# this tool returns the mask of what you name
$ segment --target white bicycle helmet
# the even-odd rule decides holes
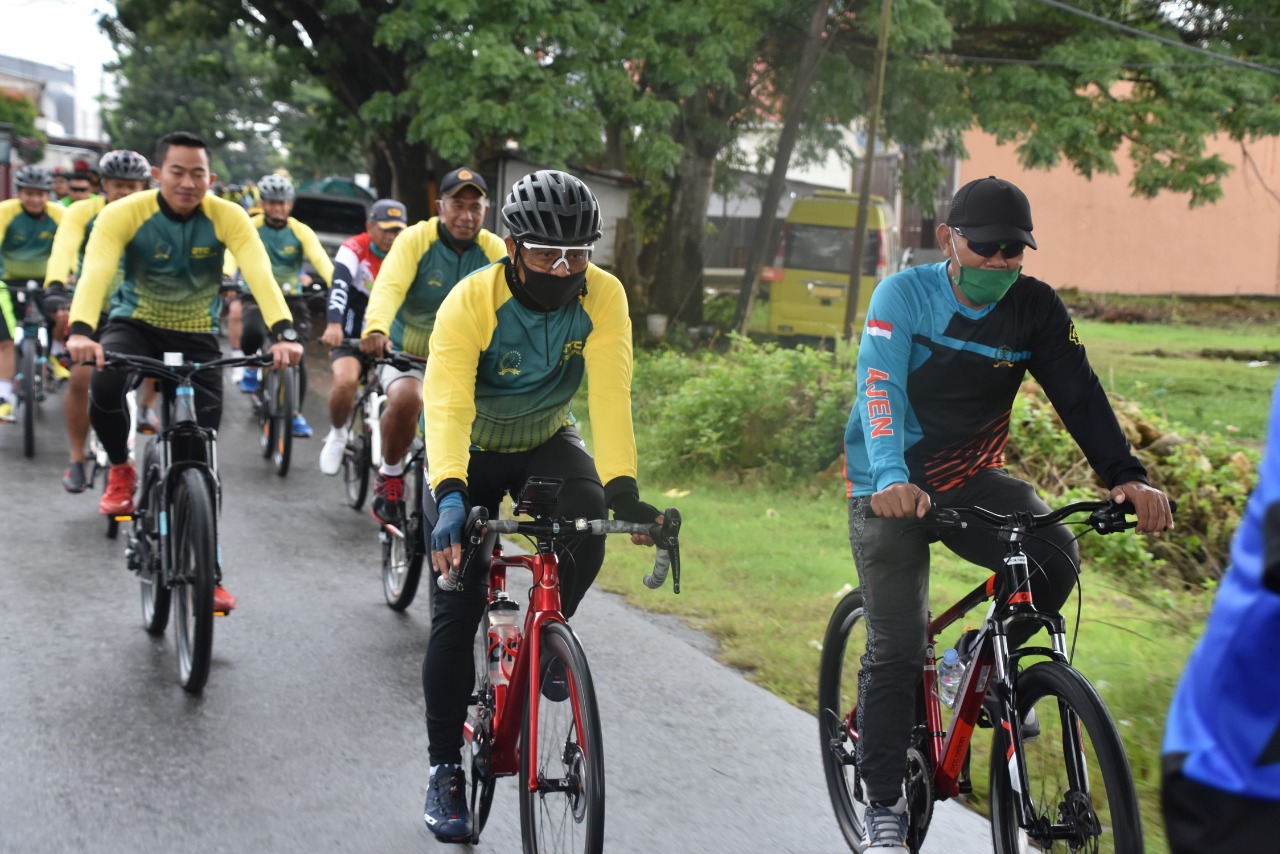
[[[53,175],[49,169],[38,166],[22,166],[13,174],[16,185],[20,188],[27,188],[48,191],[52,190],[53,182]]]
[[[122,180],[142,181],[146,182],[151,178],[150,165],[146,158],[137,152],[129,150],[113,150],[103,155],[99,160],[98,167],[100,177]]]
[[[257,184],[259,196],[262,201],[290,201],[295,197],[295,191],[292,183],[287,177],[272,174],[263,177]]]

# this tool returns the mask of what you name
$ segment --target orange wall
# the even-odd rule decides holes
[[[1223,183],[1224,196],[1215,204],[1189,209],[1186,195],[1164,193],[1151,200],[1132,197],[1129,184],[1133,169],[1123,149],[1115,155],[1120,174],[1084,178],[1063,164],[1047,171],[1020,168],[1014,145],[997,145],[993,137],[975,131],[964,138],[970,157],[960,165],[959,185],[992,174],[1017,184],[1030,198],[1038,251],[1027,253],[1026,272],[1057,286],[1073,286],[1087,291],[1156,294],[1166,293],[1214,295],[1237,294],[1280,296],[1280,138],[1274,137],[1248,143],[1248,151],[1257,169],[1244,162],[1240,146],[1227,140],[1212,139],[1207,147],[1234,167]]]

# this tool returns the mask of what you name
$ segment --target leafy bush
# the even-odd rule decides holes
[[[637,358],[633,395],[637,402],[637,426],[649,435],[640,441],[647,461],[667,468],[675,466],[706,472],[758,470],[780,482],[810,479],[842,456],[844,428],[854,396],[854,351],[845,348],[836,353],[807,348],[785,349],[773,344],[758,345],[737,336],[725,354],[702,352],[687,355],[670,351],[643,353]]]

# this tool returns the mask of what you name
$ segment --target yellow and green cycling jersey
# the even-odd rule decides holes
[[[451,478],[466,483],[471,449],[513,453],[540,447],[561,428],[575,423],[570,404],[585,378],[598,473],[605,484],[618,477],[636,478],[637,458],[631,410],[632,336],[626,293],[617,278],[593,265],[588,265],[585,295],[552,312],[535,311],[513,298],[507,280],[509,262],[503,260],[467,277],[455,287],[440,307],[424,378],[425,441],[432,488]]]
[[[29,215],[22,206],[21,198],[14,198],[0,202],[0,279],[13,284],[26,279],[44,280],[45,275],[56,232],[65,213],[64,209],[56,204],[46,203],[43,215],[37,217]]]
[[[261,212],[250,217],[270,258],[273,275],[287,297],[303,294],[303,289],[300,280],[304,258],[309,261],[327,287],[332,284],[334,269],[332,260],[328,256],[315,233],[310,227],[291,217],[287,218],[285,225],[280,227],[269,225]],[[235,275],[238,265],[233,252],[227,252],[223,272],[228,277]]]
[[[507,255],[505,241],[483,228],[460,255],[441,233],[443,227],[437,216],[404,229],[396,239],[380,268],[365,312],[364,335],[379,332],[389,337],[396,349],[421,357],[427,356],[438,310],[447,295],[462,278]]]
[[[75,202],[66,209],[54,240],[43,285],[48,288],[55,283],[67,286],[73,274],[78,276],[83,264],[84,250],[95,219],[108,202],[104,196],[92,196],[87,199]],[[120,264],[107,296],[103,301],[101,311],[108,312],[110,296],[123,280],[123,264]]]
[[[234,251],[244,278],[257,301],[269,328],[293,318],[273,277],[269,257],[246,213],[237,205],[207,194],[193,213],[183,218],[169,208],[157,189],[134,194],[104,208],[96,219],[86,248],[82,272],[71,307],[71,324],[96,328],[100,308],[123,257],[125,276],[110,301],[110,317],[135,319],[160,328],[197,333],[216,333],[222,300],[219,293],[225,250]]]

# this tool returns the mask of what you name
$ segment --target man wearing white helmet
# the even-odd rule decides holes
[[[0,202],[0,279],[16,289],[24,286],[27,279],[43,280],[56,231],[65,210],[48,198],[53,185],[53,176],[50,170],[37,166],[24,166],[15,171],[15,182],[18,188],[18,198]],[[15,368],[13,333],[20,320],[16,316],[8,287],[0,287],[0,421],[13,421],[12,386]]]
[[[72,203],[66,210],[54,240],[44,282],[47,294],[44,308],[56,318],[55,338],[60,340],[65,329],[67,309],[70,301],[66,286],[73,284],[83,263],[84,249],[95,220],[105,206],[147,188],[150,178],[150,164],[143,155],[131,150],[115,150],[104,154],[98,164],[103,194]],[[84,466],[86,459],[86,443],[89,427],[89,386],[93,371],[90,365],[74,365],[71,369],[64,402],[64,412],[70,445],[70,463],[61,483],[68,492],[81,493],[86,487]],[[154,431],[159,421],[150,406],[156,395],[154,384],[149,381],[144,384],[144,404],[139,426],[145,432]],[[123,263],[116,275],[112,290],[123,280]],[[109,308],[109,295],[101,307],[104,318]],[[95,331],[99,336],[105,323],[104,319]]]
[[[308,226],[290,216],[295,196],[293,184],[288,177],[273,174],[262,177],[257,186],[262,212],[250,218],[270,256],[273,273],[284,294],[302,344],[308,340],[311,328],[310,311],[305,294],[302,265],[304,258],[309,261],[326,286],[332,284],[334,267],[314,231]],[[267,328],[251,295],[242,292],[240,299],[243,309],[243,329],[239,345],[242,351],[255,352],[266,338]],[[307,438],[314,434],[301,411],[307,388],[305,359],[299,363],[298,412],[294,415],[293,436]],[[252,393],[258,387],[257,369],[247,369],[241,381],[241,389]],[[223,274],[234,276],[236,269],[235,258],[228,251]]]

